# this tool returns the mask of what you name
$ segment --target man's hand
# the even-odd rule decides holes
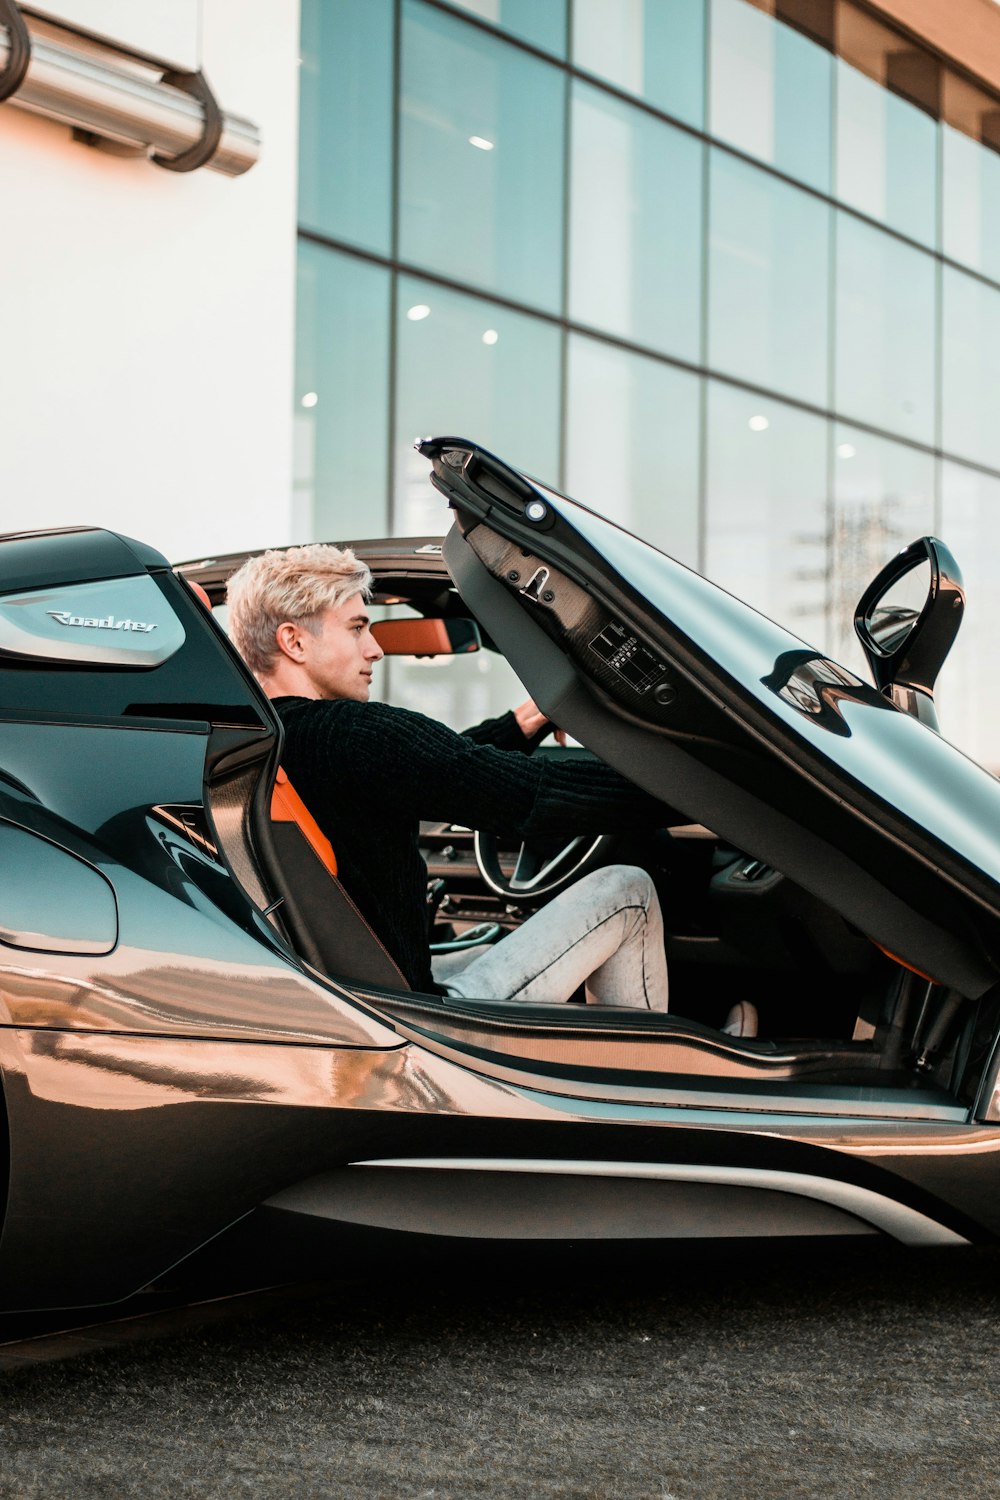
[[[538,708],[532,699],[528,699],[514,710],[514,716],[522,733],[527,739],[531,739],[550,723],[548,719]],[[556,742],[564,747],[566,742],[566,733],[562,730],[551,725]]]

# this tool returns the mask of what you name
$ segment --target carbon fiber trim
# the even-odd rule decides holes
[[[253,903],[263,910],[268,906],[269,900],[249,836],[249,813],[253,794],[261,769],[255,765],[208,789],[208,806],[220,846],[235,876]]]

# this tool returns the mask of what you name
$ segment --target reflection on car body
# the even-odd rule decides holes
[[[544,747],[546,756],[597,754],[684,814],[697,838],[651,831],[626,849],[654,878],[668,922],[671,1015],[575,1004],[541,1007],[413,993],[378,969],[345,905],[336,962],[321,927],[331,909],[310,899],[313,866],[268,817],[282,739],[276,714],[191,585],[218,604],[243,552],[173,569],[154,551],[98,529],[0,537],[0,1069],[9,1166],[1,1197],[0,1292],[6,1308],[109,1302],[132,1293],[217,1236],[265,1241],[295,1269],[307,1246],[333,1247],[346,1231],[553,1241],[863,1235],[949,1245],[1000,1234],[1000,834],[1000,785],[935,732],[933,684],[961,614],[961,576],[943,544],[924,538],[861,601],[874,687],[609,521],[533,482],[475,444],[445,437],[420,445],[456,518],[447,538],[354,544],[374,572],[377,602],[433,623],[431,633],[396,632],[402,649],[501,651],[541,707],[585,748]],[[477,833],[451,824],[424,827],[437,941],[457,945],[478,924],[515,925],[546,893],[510,876],[518,850],[499,839],[492,878],[476,862]],[[762,1013],[758,1039],[726,1037],[717,1022],[734,998],[752,998]],[[146,633],[101,629],[108,617],[156,626]],[[889,639],[881,627],[894,597],[907,600]],[[919,565],[927,582],[922,604],[904,595]],[[158,658],[126,654],[165,640],[174,648]],[[45,609],[85,621],[67,631]]]
[[[891,706],[871,687],[839,664],[808,651],[782,653],[771,672],[762,680],[786,702],[815,718],[821,726],[836,734],[850,735],[850,727],[839,705],[843,700],[861,702],[887,709]]]

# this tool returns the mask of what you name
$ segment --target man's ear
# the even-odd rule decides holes
[[[302,631],[299,625],[294,622],[285,621],[277,627],[275,634],[276,643],[279,651],[282,655],[297,665],[301,665],[304,659],[304,649],[302,639]]]

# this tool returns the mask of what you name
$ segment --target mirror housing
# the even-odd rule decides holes
[[[479,650],[482,644],[478,626],[474,620],[467,618],[408,618],[373,622],[371,634],[387,656],[408,655],[426,657],[444,655],[463,654]]]
[[[855,630],[864,649],[878,690],[934,729],[938,727],[933,698],[936,680],[958,632],[964,612],[965,593],[961,571],[947,546],[934,537],[923,537],[910,544],[890,560],[867,588],[855,611]]]

